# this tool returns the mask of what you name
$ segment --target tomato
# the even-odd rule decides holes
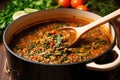
[[[70,3],[73,8],[75,8],[79,5],[84,4],[84,0],[71,0],[71,2]]]
[[[56,34],[57,33],[55,29],[54,31],[53,29],[52,34]]]
[[[32,59],[33,60],[37,60],[39,58],[37,56],[33,56]]]
[[[79,5],[75,8],[78,9],[86,11],[90,11],[89,10],[85,5]]]
[[[56,44],[54,42],[50,42],[50,46],[52,47]]]
[[[58,4],[65,8],[69,7],[70,3],[70,0],[58,0]]]

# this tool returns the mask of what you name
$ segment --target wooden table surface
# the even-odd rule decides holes
[[[5,63],[6,63],[5,49],[2,40],[0,43],[0,80],[11,80],[10,77],[10,75],[6,73],[5,69],[6,65]],[[119,66],[115,69],[110,71],[104,72],[95,72],[95,74],[104,74],[107,79],[110,80],[120,80],[120,66]],[[113,20],[112,22],[115,26],[116,30],[118,43],[117,44],[119,47],[120,49],[120,22],[117,20]],[[4,6],[4,4],[9,0],[2,0],[2,3],[0,0],[0,8],[1,10]]]

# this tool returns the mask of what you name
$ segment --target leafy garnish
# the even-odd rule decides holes
[[[12,17],[15,12],[23,10],[27,8],[41,10],[52,9],[57,8],[60,6],[57,4],[57,0],[10,0],[6,5],[3,10],[0,11],[0,35],[0,39],[3,39],[1,37],[2,37],[4,30],[13,20],[13,18]]]
[[[62,41],[62,36],[61,35],[57,35],[55,38],[56,42],[54,47],[59,47]]]
[[[104,16],[114,11],[120,7],[114,2],[116,1],[112,0],[88,0],[88,3],[87,1],[86,6],[88,6],[91,10],[93,12],[99,15]]]

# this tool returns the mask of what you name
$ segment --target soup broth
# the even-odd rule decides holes
[[[82,26],[87,24],[91,22],[89,21],[85,20],[87,21],[76,22],[68,21],[58,21],[46,23],[36,25],[22,31],[14,37],[10,45],[10,47],[14,53],[15,53],[22,57],[31,61],[33,61],[45,64],[63,64],[79,62],[85,61],[96,57],[103,53],[110,45],[111,43],[109,39],[101,30],[99,26],[98,27],[91,30],[83,35],[78,43],[73,47],[68,47],[68,44],[70,44],[73,38],[74,40],[76,33],[75,32],[71,30],[65,31],[60,32],[55,30],[56,28],[63,27],[67,27]]]

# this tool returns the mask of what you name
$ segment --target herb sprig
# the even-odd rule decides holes
[[[41,10],[52,9],[57,8],[60,6],[57,4],[57,0],[10,0],[6,5],[4,9],[0,11],[0,35],[0,39],[3,39],[1,37],[2,37],[4,30],[13,20],[12,17],[13,14],[18,11],[23,10],[26,8],[31,8]]]
[[[92,13],[93,12],[99,15],[104,16],[110,13],[119,8],[119,7],[115,2],[115,0],[88,0],[87,4],[86,2],[86,7],[87,5],[90,9]]]

